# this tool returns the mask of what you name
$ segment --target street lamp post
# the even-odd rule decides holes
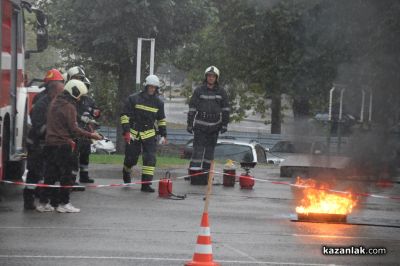
[[[150,75],[154,74],[154,64],[155,44],[155,39],[153,38],[145,39],[147,38],[138,38],[137,47],[137,57],[136,76],[136,89],[139,90],[140,90],[141,84],[140,86],[141,78],[141,60],[142,46],[142,42],[145,41],[150,41],[151,48],[150,51]]]

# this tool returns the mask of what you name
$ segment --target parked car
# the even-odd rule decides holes
[[[279,164],[283,162],[289,155],[298,154],[325,154],[327,150],[326,146],[323,142],[317,141],[298,141],[282,140],[284,141],[279,141],[271,148],[267,150],[267,162],[271,164]]]
[[[105,154],[112,154],[116,152],[116,148],[114,144],[110,139],[106,138],[103,138],[105,139],[94,141],[91,145],[91,151],[92,153]]]
[[[239,162],[251,162],[262,163],[266,162],[266,152],[263,146],[258,143],[253,141],[249,142],[238,141],[233,139],[218,139],[217,144],[215,148],[214,157],[217,160],[225,160],[230,159]],[[184,148],[182,154],[182,158],[190,159],[192,155],[193,149],[193,138],[187,142]]]

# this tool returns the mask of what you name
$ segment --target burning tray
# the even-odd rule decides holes
[[[298,213],[298,221],[305,222],[314,222],[333,223],[346,223],[347,218],[347,214],[338,214],[318,213],[307,213],[309,214],[302,213]]]

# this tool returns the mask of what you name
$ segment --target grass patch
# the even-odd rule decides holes
[[[106,155],[108,154],[91,154],[90,157],[90,162],[96,164],[117,164],[122,165],[124,160],[124,155],[118,154]],[[158,156],[156,157],[157,161],[157,167],[166,167],[174,165],[187,165],[189,162],[189,160],[176,157],[166,156]],[[141,155],[138,162],[138,165],[142,165],[142,160]]]

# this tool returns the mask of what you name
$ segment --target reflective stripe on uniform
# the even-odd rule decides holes
[[[153,166],[142,166],[142,174],[153,175],[154,175],[155,167]]]
[[[131,138],[135,140],[136,139],[138,139],[137,134],[138,136],[138,131],[131,129],[130,128]]]
[[[88,165],[80,164],[79,167],[81,171],[83,171],[87,172],[88,170]]]
[[[130,129],[131,135],[131,137],[135,140],[143,139],[141,140],[147,139],[156,135],[155,129],[151,129],[143,132],[139,132],[133,129]]]
[[[220,95],[200,95],[200,98],[203,99],[209,100],[222,99],[222,96]]]
[[[167,122],[166,124],[166,119],[162,119],[158,121],[158,126],[166,126]]]
[[[189,112],[195,112],[196,110],[196,108],[189,108]]]
[[[220,124],[222,121],[221,116],[220,118],[217,122],[211,123],[212,122],[207,122],[200,120],[195,120],[195,124],[203,125],[208,126],[214,126]]]
[[[137,104],[136,103],[135,108],[151,112],[155,113],[158,112],[159,109],[158,108],[154,108],[152,107],[139,104]]]
[[[148,130],[143,132],[139,132],[140,138],[144,140],[145,139],[152,137],[156,135],[156,133],[154,129],[150,129],[152,130]]]
[[[129,123],[129,117],[126,115],[124,115],[120,117],[120,122],[121,124],[125,124]]]
[[[225,107],[225,108],[220,109],[223,111],[228,111],[229,113],[230,109],[229,107]]]

